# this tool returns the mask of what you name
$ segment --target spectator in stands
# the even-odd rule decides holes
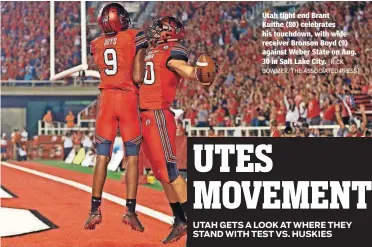
[[[320,134],[316,135],[314,133],[313,134],[309,128],[309,124],[305,122],[303,123],[302,124],[301,129],[303,130],[304,136],[305,137],[313,137],[320,136],[318,135]]]
[[[11,135],[12,141],[15,144],[20,144],[21,138],[21,134],[18,128],[15,128],[12,133]]]
[[[17,161],[27,161],[27,150],[26,145],[17,145]]]
[[[82,138],[82,135],[80,131],[74,131],[72,136],[72,140],[74,145],[74,149],[77,153],[79,151],[82,146],[81,147],[82,141],[81,143]]]
[[[276,120],[279,126],[284,126],[286,121],[286,107],[283,101],[280,101],[279,105],[279,109],[276,112],[276,116],[275,120]]]
[[[340,127],[341,136],[346,137],[362,137],[367,130],[366,125],[367,127],[367,118],[364,105],[360,105],[360,111],[362,115],[362,122],[359,129],[357,124],[354,120],[350,120],[349,127],[349,128],[346,127],[341,117],[340,110],[340,106],[336,104],[335,110],[336,116],[336,120],[338,124]]]
[[[7,148],[8,144],[7,137],[6,133],[2,133],[1,138],[1,159],[2,161],[6,161],[7,159]]]
[[[196,110],[192,108],[190,108],[186,113],[185,117],[186,119],[190,119],[191,125],[194,126],[195,126],[196,122],[197,114]]]
[[[208,131],[208,137],[218,137],[215,133],[215,132],[214,128],[210,126],[209,130]]]
[[[73,148],[73,143],[72,139],[71,134],[70,132],[67,132],[65,136],[62,138],[63,140],[64,153],[64,157],[63,160],[66,160],[67,156],[69,155]]]
[[[309,100],[307,111],[308,109],[308,123],[311,125],[319,125],[321,121],[320,114],[320,106],[315,92],[311,92],[310,91],[309,96],[310,102]]]
[[[197,127],[208,127],[208,108],[207,104],[200,105],[200,108],[198,109],[197,118]]]
[[[295,136],[298,137],[303,137],[301,138],[306,137],[305,132],[305,130],[303,128],[297,127],[295,129]]]
[[[299,122],[306,122],[307,120],[307,116],[308,112],[306,107],[306,103],[302,101],[299,105],[298,108],[299,106]]]
[[[28,131],[27,133],[25,126],[22,130],[21,135],[21,142],[27,142],[28,140]]]
[[[322,124],[325,125],[334,125],[335,123],[335,109],[336,105],[334,104],[332,104],[330,97],[326,97],[324,100],[323,107],[324,111],[323,115],[323,119]]]
[[[97,111],[97,107],[98,106],[94,105],[89,109],[88,115],[88,119],[95,120],[96,118]],[[90,121],[88,125],[90,129],[91,128],[95,126],[95,125],[94,121]]]
[[[372,4],[368,2],[310,2],[303,5],[296,10],[299,14],[311,11],[318,13],[332,13],[328,21],[336,23],[335,30],[344,30],[348,32],[349,48],[356,50],[357,56],[340,56],[345,64],[337,67],[342,68],[357,68],[362,72],[357,75],[347,74],[274,74],[262,74],[262,68],[266,68],[262,63],[262,27],[251,27],[248,21],[254,9],[258,7],[256,2],[194,2],[183,1],[179,2],[157,2],[151,17],[155,18],[166,15],[175,16],[183,22],[187,31],[186,44],[190,50],[190,62],[193,63],[201,53],[208,53],[219,60],[220,72],[213,86],[209,90],[204,90],[195,83],[190,83],[186,80],[179,84],[177,92],[177,107],[186,111],[186,118],[190,119],[193,127],[201,112],[202,126],[226,126],[230,122],[224,120],[226,116],[234,118],[241,117],[243,125],[248,126],[270,125],[270,120],[275,119],[280,127],[285,122],[294,123],[305,118],[312,124],[326,124],[335,122],[333,95],[340,95],[349,107],[351,114],[345,106],[341,108],[341,116],[344,120],[344,125],[348,124],[351,117],[360,104],[364,104],[367,111],[372,111],[372,71],[370,65],[372,61],[371,51],[372,43],[370,32],[372,28]],[[2,31],[1,35],[2,45],[1,55],[2,67],[2,79],[49,79],[49,15],[38,15],[34,13],[49,13],[49,3],[7,2],[2,4]],[[60,72],[79,63],[81,59],[79,55],[80,46],[79,11],[79,3],[60,2],[56,4],[56,46],[58,55],[56,59],[56,70]],[[81,118],[94,119],[96,115],[95,104]],[[294,101],[288,111],[280,90],[285,88],[289,102]],[[13,12],[32,22],[14,21]],[[88,20],[95,20],[94,10],[88,8]],[[93,69],[93,59],[89,56],[89,67]],[[19,48],[12,45],[15,40],[22,45]],[[288,28],[273,28],[273,31],[283,31]],[[89,25],[89,34],[95,25]],[[331,98],[331,103],[326,103],[327,97]],[[305,31],[317,31],[314,27]],[[312,64],[309,68],[321,68]],[[195,106],[203,106],[202,112]],[[94,39],[94,30],[89,38]],[[335,67],[327,63],[326,68]],[[275,38],[264,38],[269,41]],[[252,94],[250,100],[245,99]],[[314,98],[319,102],[312,102]],[[368,115],[372,120],[372,113]],[[280,46],[276,49],[285,49]],[[270,107],[265,106],[271,102]],[[310,107],[315,108],[310,112]],[[276,68],[282,68],[279,64]]]
[[[177,136],[184,136],[185,134],[185,129],[183,128],[182,121],[178,120],[177,123],[176,137]]]
[[[15,128],[11,135],[13,148],[13,155],[14,159],[17,159],[17,148],[20,147],[21,143],[21,135],[18,129],[16,128]]]
[[[69,112],[66,116],[65,120],[66,122],[67,128],[73,128],[75,125],[74,121],[75,119],[74,115],[70,109]]]
[[[50,129],[53,128],[53,120],[52,111],[50,110],[49,109],[45,115],[44,114],[43,120],[45,124],[46,133],[49,134]]]
[[[352,115],[352,110],[350,110],[354,107],[352,107],[353,103],[349,93],[344,93],[346,94],[339,95],[339,97],[343,105],[342,104],[341,113],[342,119],[344,124],[348,124],[350,122]]]
[[[299,118],[299,110],[295,103],[294,103],[293,99],[287,99],[287,97],[288,96],[284,95],[284,103],[286,107],[286,125],[289,126],[293,126],[294,123],[298,123],[297,122]]]
[[[85,151],[86,154],[89,150],[90,151],[93,146],[93,142],[91,138],[91,136],[90,136],[88,131],[87,131],[83,134],[81,142],[83,147]]]
[[[80,34],[81,30],[80,23],[80,16],[79,3],[73,2],[56,2],[56,18],[55,25],[56,29],[55,36],[55,40],[56,54],[60,55],[55,57],[56,71],[63,71],[71,68],[80,64],[81,64],[81,51]]]
[[[271,129],[270,137],[281,137],[281,134],[279,129],[278,128],[278,124],[276,120],[271,120],[270,125],[270,131]]]
[[[5,80],[9,79],[26,80],[45,80],[49,79],[49,35],[49,13],[50,7],[48,2],[35,2],[29,1],[19,2],[5,2],[1,4],[2,26],[1,42],[4,49],[2,52],[2,64],[1,79]],[[60,72],[73,67],[81,63],[80,46],[80,11],[78,2],[56,2],[55,28],[56,26],[55,38],[56,56],[55,61],[56,71]],[[15,39],[19,45],[12,45]],[[21,68],[18,70],[13,68]]]

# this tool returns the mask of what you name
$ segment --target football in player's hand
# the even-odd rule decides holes
[[[209,55],[203,54],[198,59],[196,63],[196,76],[203,86],[211,86],[214,81],[216,77],[218,71],[218,67],[215,61]]]

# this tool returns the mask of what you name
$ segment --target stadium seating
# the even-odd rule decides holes
[[[357,51],[358,55],[354,57],[343,57],[346,66],[359,68],[363,73],[357,74],[318,74],[314,75],[304,74],[263,74],[261,36],[261,28],[250,25],[252,9],[256,3],[252,2],[157,2],[153,12],[146,22],[145,26],[150,24],[153,18],[166,15],[175,16],[183,22],[187,30],[186,44],[191,51],[190,62],[194,63],[200,54],[209,53],[218,60],[220,67],[220,74],[211,90],[207,91],[195,82],[181,81],[173,107],[186,109],[186,118],[191,119],[191,125],[228,127],[239,126],[268,126],[270,120],[276,119],[279,124],[284,124],[286,110],[283,101],[285,95],[295,100],[297,106],[303,102],[308,105],[310,92],[314,92],[321,109],[321,118],[327,109],[324,103],[331,96],[330,106],[340,102],[340,98],[336,94],[342,95],[341,99],[351,98],[348,103],[353,112],[357,112],[361,103],[365,104],[367,112],[372,110],[372,72],[370,66],[371,62],[372,40],[369,33],[372,28],[372,4],[368,2],[320,2],[303,5],[297,12],[308,12],[311,7],[317,12],[331,12],[331,21],[335,21],[337,30],[344,30],[348,32],[349,48]],[[2,59],[4,63],[1,76],[2,80],[13,79],[27,80],[34,79],[47,79],[49,74],[49,50],[48,43],[49,23],[47,14],[40,15],[39,13],[49,13],[49,3],[17,2],[2,2]],[[58,26],[56,41],[59,56],[56,64],[57,72],[80,63],[79,20],[79,3],[57,2],[56,7],[56,26]],[[94,7],[88,6],[87,14],[89,22],[94,22],[94,16],[97,11]],[[17,11],[19,18],[10,17],[10,11]],[[87,119],[94,119],[93,114],[86,114],[81,117]],[[20,47],[11,46],[14,40],[19,40]],[[346,88],[353,94],[346,98]],[[209,115],[205,120],[204,110]],[[88,64],[93,67],[91,58]],[[92,113],[95,106],[90,106]],[[347,115],[345,108],[343,116]]]
[[[56,26],[55,35],[55,51],[57,55],[56,58],[55,67],[56,73],[61,72],[68,69],[81,64],[81,41],[80,12],[80,2],[56,2],[55,7],[55,28]]]
[[[270,75],[262,74],[261,70],[264,66],[262,65],[261,44],[262,39],[260,26],[255,29],[248,25],[250,18],[251,8],[254,3],[248,2],[225,3],[221,2],[200,3],[184,2],[158,2],[152,15],[153,18],[169,15],[179,18],[185,24],[187,33],[186,42],[191,52],[190,63],[195,62],[198,56],[203,53],[208,53],[217,58],[220,65],[220,75],[212,89],[208,92],[195,82],[183,81],[179,86],[174,107],[186,109],[186,118],[191,119],[191,124],[195,126],[203,120],[207,121],[207,125],[223,127],[246,126],[268,126],[269,120],[276,119],[279,124],[284,124],[286,111],[283,101],[284,94],[295,99],[298,106],[303,101],[307,106],[309,101],[308,97],[311,92],[315,93],[321,108],[321,117],[325,114],[326,110],[339,101],[339,97],[333,97],[337,93],[345,97],[346,93],[343,89],[344,83],[353,88],[353,99],[349,106],[354,114],[359,108],[360,103],[365,103],[367,112],[372,110],[372,80],[370,72],[364,76],[333,74],[327,77],[322,75],[310,76],[305,74],[293,76],[285,75]],[[367,68],[368,49],[372,47],[366,31],[366,26],[359,24],[366,23],[371,24],[369,20],[372,9],[371,4],[357,7],[358,3],[321,3],[316,5],[316,11],[328,11],[332,13],[338,29],[344,29],[346,17],[354,27],[348,30],[352,45],[364,60],[355,59],[361,68]],[[208,119],[197,118],[205,107],[208,113]],[[325,105],[324,100],[331,95],[333,100],[329,106]],[[299,12],[308,12],[308,7],[304,6]],[[151,25],[151,19],[148,20],[147,25]],[[359,40],[355,39],[355,35],[358,35]],[[357,11],[358,7],[364,10]],[[351,63],[350,58],[345,60]]]
[[[43,80],[49,79],[49,68],[50,64],[49,51],[49,34],[50,30],[49,17],[49,2],[1,2],[2,21],[1,44],[2,63],[1,80],[13,79],[20,80],[30,80],[34,79]]]

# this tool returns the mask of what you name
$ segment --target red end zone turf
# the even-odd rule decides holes
[[[98,246],[103,247],[137,247],[163,246],[161,241],[169,232],[170,225],[143,214],[138,214],[145,228],[145,233],[136,232],[121,223],[121,217],[124,211],[122,206],[104,199],[102,207],[103,213],[103,222],[93,231],[87,231],[82,228],[88,214],[90,201],[90,194],[86,192],[67,185],[8,167],[2,166],[1,171],[2,184],[19,197],[2,200],[2,207],[23,208],[36,210],[42,215],[58,227],[58,228],[45,231],[12,237],[1,238],[1,247],[16,247],[20,246],[29,247],[48,247],[52,246],[86,247]],[[13,162],[11,163],[43,172],[91,186],[92,175],[84,174],[29,162],[21,163]],[[169,207],[163,192],[157,191],[141,186],[138,193],[138,204],[171,215]],[[124,197],[125,187],[118,181],[107,180],[104,191],[120,197]],[[185,238],[180,241],[166,246],[184,246]]]

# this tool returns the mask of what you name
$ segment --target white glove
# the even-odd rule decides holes
[[[175,118],[176,122],[177,120],[181,120],[183,119],[184,111],[181,109],[176,109],[170,108],[170,110],[175,114]]]

